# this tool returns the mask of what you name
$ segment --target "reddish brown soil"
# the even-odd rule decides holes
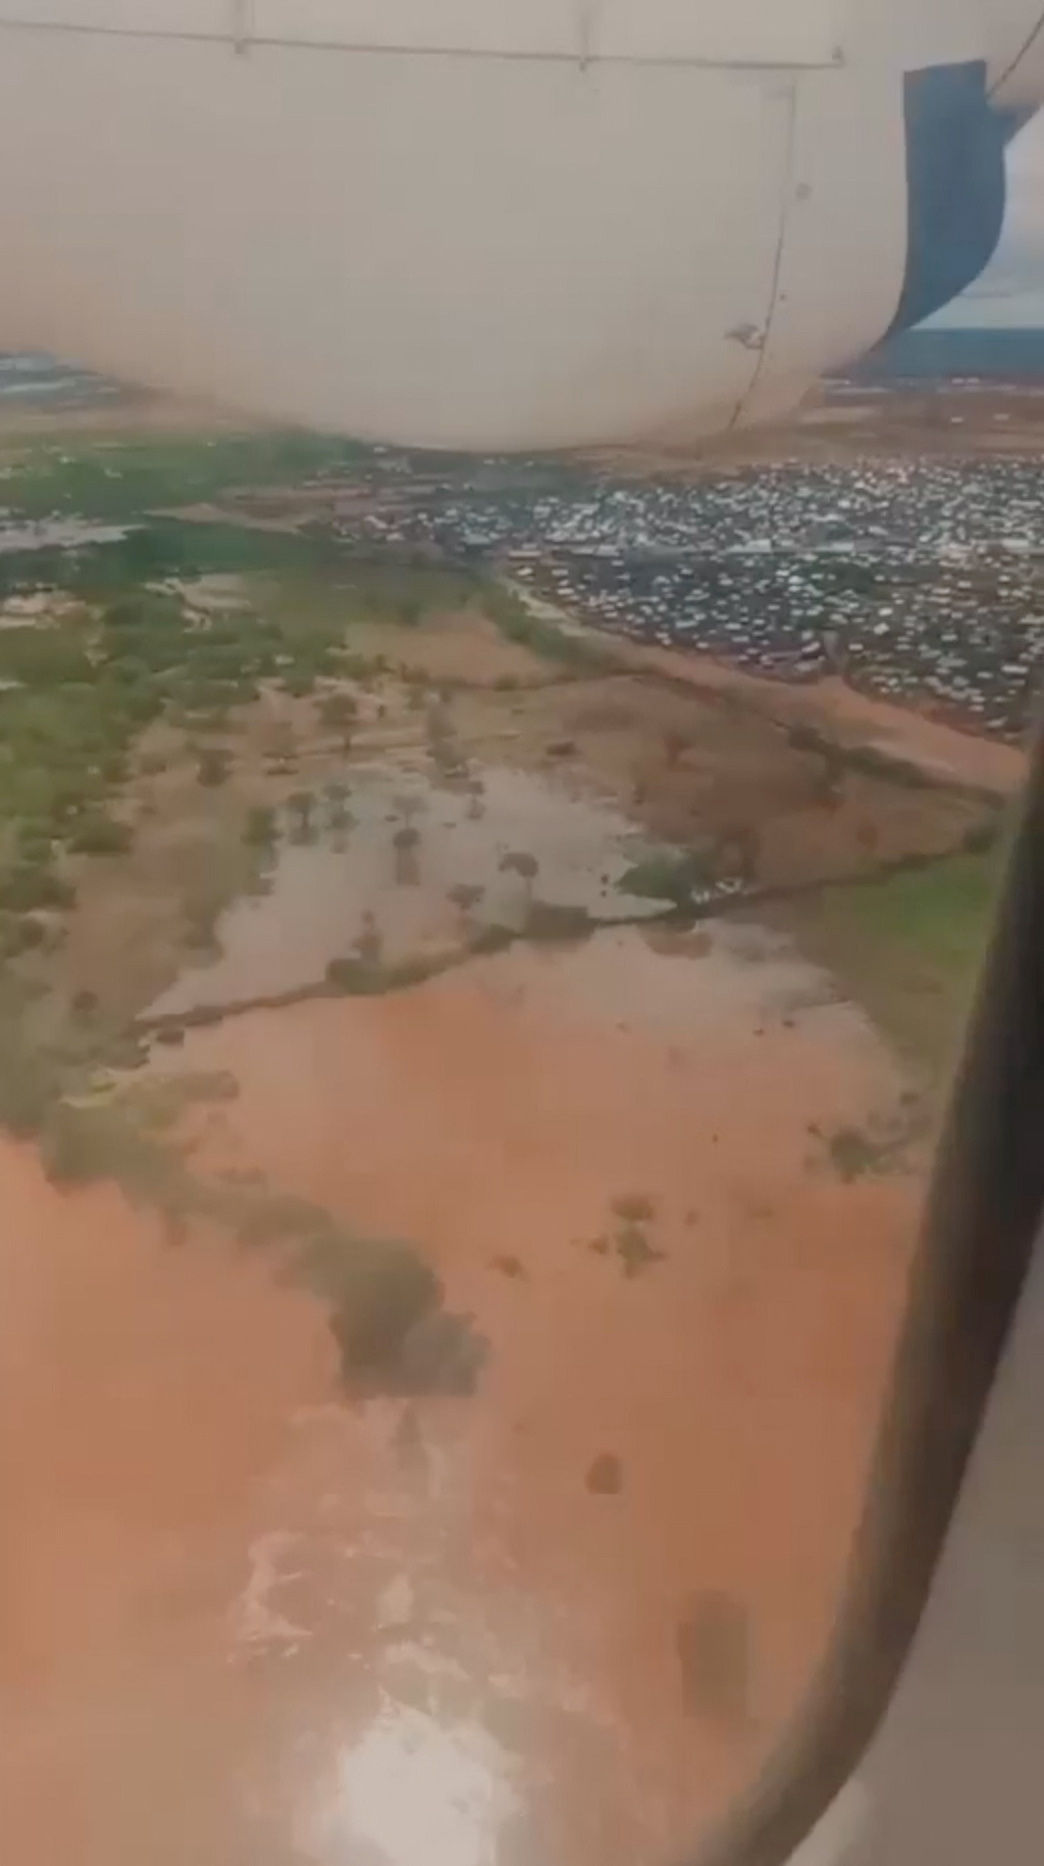
[[[665,1860],[707,1825],[749,1775],[799,1697],[833,1617],[902,1296],[918,1195],[906,1176],[841,1183],[818,1135],[891,1109],[902,1085],[885,1051],[855,1012],[816,1000],[816,976],[784,957],[759,960],[730,933],[676,950],[623,933],[566,953],[515,953],[409,994],[243,1019],[189,1040],[185,1067],[235,1071],[242,1096],[210,1120],[207,1164],[264,1169],[273,1186],[321,1200],[359,1231],[412,1238],[440,1269],[451,1309],[470,1312],[490,1354],[476,1397],[344,1404],[322,1307],[214,1235],[173,1248],[112,1190],[60,1196],[24,1150],[4,1149],[3,1457],[6,1501],[0,1785],[7,1840],[25,1866],[251,1865],[304,1861],[489,1866],[537,1857],[586,1865]],[[648,1212],[638,1225],[655,1256],[629,1277],[620,1248],[626,1212]]]

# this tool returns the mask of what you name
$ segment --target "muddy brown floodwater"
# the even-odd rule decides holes
[[[5,1513],[0,1599],[0,1803],[7,1853],[25,1866],[660,1866],[703,1831],[747,1780],[799,1699],[833,1616],[899,1312],[917,1202],[916,1179],[899,1173],[844,1182],[831,1167],[823,1137],[894,1107],[904,1087],[897,1065],[867,1023],[786,947],[747,925],[689,936],[610,929],[572,947],[516,947],[404,992],[235,1017],[156,1057],[152,1070],[232,1071],[240,1094],[208,1112],[197,1151],[202,1167],[319,1201],[361,1233],[412,1240],[487,1348],[474,1396],[347,1399],[324,1305],[218,1231],[195,1228],[180,1243],[112,1186],[59,1193],[31,1150],[5,1141],[0,1446]]]

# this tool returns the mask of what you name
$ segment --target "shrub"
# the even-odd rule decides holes
[[[524,928],[525,937],[531,941],[555,943],[584,940],[597,930],[599,924],[584,907],[560,903],[551,903],[538,900],[530,903],[527,911]]]
[[[19,914],[44,909],[65,910],[75,903],[76,891],[72,885],[47,867],[23,864],[9,870],[0,881],[0,909]]]
[[[469,950],[477,956],[494,956],[509,949],[515,942],[517,935],[509,928],[495,923],[478,929],[469,941]]]
[[[315,690],[317,679],[316,673],[310,670],[298,668],[284,674],[281,684],[286,693],[295,698],[305,698]]]
[[[339,1350],[343,1378],[348,1382],[359,1379],[396,1380],[408,1334],[440,1307],[442,1288],[436,1273],[412,1245],[398,1241],[355,1239],[331,1233],[307,1246],[299,1263],[311,1287],[331,1304],[330,1328]]]
[[[1004,834],[1004,822],[1000,817],[994,817],[967,829],[962,838],[961,847],[965,853],[973,855],[983,855],[989,853],[998,845]]]
[[[615,1238],[616,1249],[627,1278],[632,1279],[663,1258],[664,1253],[653,1247],[643,1226],[633,1222],[624,1222],[619,1228]]]
[[[0,922],[0,957],[16,957],[25,952],[38,949],[45,943],[47,933],[45,925],[31,916],[4,916]]]
[[[613,1213],[620,1219],[633,1224],[648,1223],[655,1217],[656,1209],[654,1201],[644,1194],[624,1194],[614,1200],[612,1206]]]
[[[623,875],[618,885],[621,891],[643,899],[662,900],[681,906],[689,904],[696,889],[713,881],[714,877],[710,863],[696,853],[668,850],[651,854],[635,865]]]
[[[828,1153],[835,1171],[847,1183],[881,1172],[886,1166],[889,1156],[894,1150],[894,1142],[878,1141],[868,1134],[853,1128],[841,1128],[828,1139]]]
[[[305,1199],[292,1194],[264,1195],[251,1202],[237,1224],[237,1236],[240,1242],[252,1248],[262,1248],[295,1240],[314,1240],[331,1229],[332,1221],[324,1210]]]
[[[517,874],[524,882],[528,896],[531,898],[535,882],[539,874],[539,861],[534,855],[526,851],[505,853],[499,864],[501,872]]]
[[[198,771],[198,780],[201,785],[207,787],[220,787],[228,781],[231,771],[231,756],[227,751],[217,748],[203,748],[199,754]]]
[[[276,811],[269,805],[255,805],[249,809],[243,832],[243,841],[251,847],[266,848],[273,846],[278,836]]]
[[[57,1185],[75,1186],[110,1178],[124,1186],[131,1195],[156,1199],[169,1195],[183,1175],[180,1161],[162,1143],[139,1131],[119,1109],[75,1107],[63,1101],[51,1107],[44,1131],[42,1153],[47,1176]]]
[[[351,695],[341,692],[326,695],[319,703],[318,714],[321,724],[333,730],[343,731],[354,722],[358,711],[357,703]]]
[[[44,1057],[27,1054],[15,1043],[0,1060],[0,1124],[16,1137],[27,1138],[40,1133],[59,1090],[57,1071]]]
[[[126,853],[132,845],[132,833],[127,825],[103,815],[82,818],[76,825],[69,838],[69,847],[73,852],[90,855],[116,855]]]
[[[467,919],[484,898],[485,890],[483,886],[475,884],[459,883],[449,889],[448,898],[458,909],[463,917]]]

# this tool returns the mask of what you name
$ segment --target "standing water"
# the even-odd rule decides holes
[[[196,1134],[196,1168],[230,1184],[264,1183],[321,1207],[366,1237],[412,1239],[481,1348],[478,1374],[460,1394],[421,1374],[374,1389],[347,1387],[324,1303],[205,1223],[172,1237],[113,1188],[57,1193],[30,1150],[5,1143],[4,1472],[14,1537],[5,1539],[2,1792],[9,1843],[40,1866],[198,1860],[404,1866],[665,1859],[723,1809],[795,1703],[826,1633],[864,1471],[876,1389],[894,1327],[898,1278],[881,1278],[882,1236],[901,1259],[906,1184],[842,1185],[810,1165],[808,1128],[893,1092],[892,1066],[868,1027],[785,952],[718,931],[693,951],[634,929],[602,932],[576,947],[510,950],[399,993],[238,1016],[188,1037],[175,1071],[234,1076],[239,1094],[210,1110]],[[254,910],[262,953],[265,913],[281,914],[279,884]],[[249,966],[238,997],[264,983]]]

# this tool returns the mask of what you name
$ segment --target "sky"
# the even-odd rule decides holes
[[[1015,140],[1009,150],[1009,204],[1005,229],[996,258],[974,287],[936,318],[936,325],[1008,327],[1044,326],[1044,114],[1040,115]]]

